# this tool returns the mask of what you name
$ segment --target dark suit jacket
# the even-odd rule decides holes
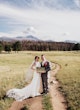
[[[48,61],[47,60],[43,66],[41,61],[41,67],[45,67],[46,73],[51,70],[50,65]]]

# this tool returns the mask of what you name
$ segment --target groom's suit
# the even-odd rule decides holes
[[[46,71],[46,72],[41,74],[42,81],[43,89],[43,93],[47,93],[48,91],[48,72],[50,69],[50,65],[48,61],[46,61],[43,66],[41,61],[41,67],[44,67]]]

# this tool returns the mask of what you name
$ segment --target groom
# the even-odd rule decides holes
[[[41,66],[42,67],[44,67],[46,71],[45,73],[41,73],[42,82],[43,88],[43,92],[40,94],[47,94],[48,92],[48,72],[50,69],[50,65],[48,61],[46,59],[44,55],[41,55],[41,61],[42,59]]]

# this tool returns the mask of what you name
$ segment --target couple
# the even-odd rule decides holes
[[[35,58],[29,69],[28,75],[30,76],[31,72],[33,75],[33,77],[31,83],[25,87],[21,89],[17,89],[15,88],[8,91],[7,94],[8,97],[11,97],[18,101],[21,101],[27,98],[32,97],[38,96],[42,94],[47,94],[48,92],[48,72],[50,69],[50,64],[46,59],[44,55],[41,55],[41,60],[42,60],[41,64],[39,61],[39,57],[37,56],[35,56]],[[45,69],[45,73],[39,73],[35,70],[40,67],[44,67]],[[40,94],[39,89],[40,91],[40,79],[42,79],[43,92]],[[27,77],[27,78],[28,79],[30,77]]]

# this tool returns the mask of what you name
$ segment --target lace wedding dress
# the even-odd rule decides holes
[[[25,99],[30,97],[34,97],[40,95],[39,91],[40,87],[40,76],[41,78],[40,73],[37,73],[36,70],[33,72],[33,78],[30,84],[25,87],[21,89],[19,89],[15,88],[8,91],[7,94],[8,97],[11,97],[18,101],[21,101]],[[40,63],[39,62],[35,62],[35,64],[34,68],[39,67],[40,67]]]

